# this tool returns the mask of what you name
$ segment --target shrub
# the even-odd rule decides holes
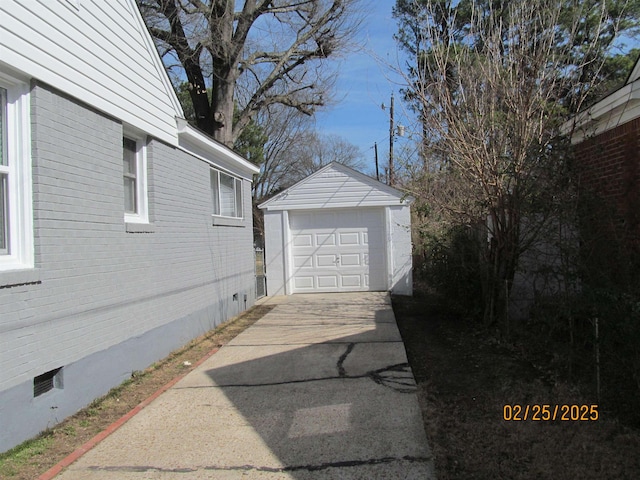
[[[474,231],[468,226],[458,225],[450,228],[439,234],[430,234],[423,237],[423,249],[424,253],[417,264],[418,276],[423,279],[432,290],[442,298],[444,302],[467,315],[475,317],[479,316],[482,311],[482,292],[480,280],[479,249],[478,240]]]
[[[544,352],[548,362],[546,366],[559,374],[581,383],[591,392],[595,402],[599,388],[599,399],[603,409],[613,412],[625,423],[640,427],[640,295],[614,289],[594,288],[585,286],[581,292],[571,296],[541,298],[534,305],[529,326],[520,341],[527,344],[530,351]]]

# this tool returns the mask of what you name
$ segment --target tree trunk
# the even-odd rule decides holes
[[[508,316],[508,307],[510,294],[514,279],[519,255],[519,220],[512,210],[507,209],[492,212],[491,216],[493,223],[493,235],[489,244],[486,259],[486,275],[483,283],[484,303],[484,323],[488,326],[498,323],[501,331],[504,336],[508,337],[510,333],[510,320]]]
[[[233,129],[234,95],[235,85],[238,75],[236,60],[240,53],[233,42],[234,28],[234,16],[235,0],[215,0],[212,10],[212,17],[210,22],[211,38],[217,40],[220,44],[209,46],[213,61],[213,78],[211,107],[213,129],[208,132],[218,141],[232,148],[233,144]]]
[[[212,90],[212,130],[210,130],[214,139],[232,148],[234,143],[233,132],[234,97],[235,79],[231,72],[222,73],[214,84]]]

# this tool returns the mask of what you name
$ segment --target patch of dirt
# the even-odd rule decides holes
[[[5,477],[14,480],[33,480],[127,413],[144,400],[175,378],[184,375],[195,368],[196,362],[215,349],[227,343],[271,310],[274,306],[268,305],[255,306],[236,318],[229,321],[186,345],[142,372],[134,372],[130,380],[113,389],[104,397],[95,401],[89,406],[41,435],[49,438],[45,448],[31,455],[27,461],[11,468],[12,456],[5,460],[5,471],[15,471],[15,475]]]
[[[408,359],[418,383],[418,394],[428,439],[435,457],[436,475],[439,480],[456,479],[637,479],[640,474],[640,431],[624,425],[624,419],[617,419],[607,412],[598,409],[599,417],[597,421],[563,420],[531,421],[533,405],[549,405],[552,412],[555,405],[595,405],[598,401],[583,394],[574,385],[551,380],[519,355],[517,349],[493,339],[484,328],[446,312],[428,298],[393,297],[393,307],[407,352]],[[505,405],[531,406],[527,421],[508,421],[504,419]]]

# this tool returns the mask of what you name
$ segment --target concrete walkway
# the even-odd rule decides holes
[[[274,309],[224,347],[57,477],[62,480],[89,479],[416,479],[426,480],[434,478],[432,461],[415,392],[416,388],[387,294],[383,293],[300,295],[268,298],[264,303],[275,305]]]

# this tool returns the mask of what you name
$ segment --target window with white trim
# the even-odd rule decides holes
[[[6,89],[0,87],[0,254],[5,255],[9,253],[9,246],[8,233],[9,229],[8,220],[8,184],[9,172],[6,143],[6,127],[7,123],[6,116],[7,103],[6,98]]]
[[[125,134],[123,137],[123,172],[124,194],[124,218],[126,222],[133,223],[148,223],[147,171],[146,145],[143,139]]]
[[[34,267],[32,187],[29,85],[0,72],[0,271],[30,268]]]
[[[211,168],[211,183],[213,206],[213,215],[225,217],[238,218],[243,218],[242,199],[242,183],[241,179],[232,176]]]

